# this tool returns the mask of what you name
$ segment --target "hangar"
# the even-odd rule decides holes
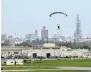
[[[42,56],[40,57],[48,58],[61,57],[72,56],[70,57],[75,56],[81,57],[84,56],[82,57],[86,56],[85,57],[89,55],[91,55],[91,52],[87,49],[74,49],[68,48],[64,46],[58,46],[52,43],[46,43],[41,46],[39,47],[24,47],[20,46],[14,47],[3,46],[1,49],[1,55],[2,57],[7,58],[8,56],[8,58],[12,56],[28,56],[26,57],[36,58]]]

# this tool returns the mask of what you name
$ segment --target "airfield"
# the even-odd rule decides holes
[[[61,47],[57,46],[54,44],[44,44],[43,47],[2,47],[2,68],[3,68],[2,72],[91,72],[91,60],[90,55],[91,57],[91,51],[90,51],[86,49],[73,49],[62,46]],[[37,58],[37,56],[43,57],[45,58]],[[5,60],[6,58],[5,65],[3,61]],[[23,57],[25,56],[25,58],[21,58]],[[13,66],[12,64],[13,62]],[[19,58],[16,58],[17,57]],[[26,58],[27,57],[29,58]]]
[[[1,71],[4,72],[91,72],[91,59],[60,59],[58,60],[45,60],[41,61],[39,60],[35,60],[35,62],[33,63],[26,63],[23,65],[2,65],[3,70]]]

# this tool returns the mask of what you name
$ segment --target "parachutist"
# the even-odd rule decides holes
[[[58,29],[60,29],[60,26],[58,26]]]

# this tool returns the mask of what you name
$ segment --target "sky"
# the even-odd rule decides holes
[[[91,0],[2,0],[1,5],[1,28],[2,26],[1,31],[2,33],[6,33],[8,34],[13,33],[17,35],[18,36],[24,36],[29,33],[34,33],[35,29],[39,30],[38,31],[39,37],[41,33],[42,26],[46,26],[46,29],[48,29],[49,37],[54,36],[52,35],[57,34],[59,33],[60,35],[67,36],[72,36],[74,34],[76,27],[76,18],[77,14],[79,14],[81,26],[82,34],[91,34]],[[55,12],[58,11],[66,13],[68,15],[67,17],[61,14],[57,14],[52,16],[53,17],[49,17],[50,13]],[[60,31],[57,30],[57,24],[60,24]]]

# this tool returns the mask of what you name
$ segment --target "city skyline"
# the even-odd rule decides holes
[[[25,34],[33,33],[36,30],[38,30],[39,36],[40,38],[42,26],[46,26],[46,29],[47,27],[49,37],[53,36],[53,34],[57,34],[57,24],[60,24],[60,31],[61,35],[66,36],[70,36],[74,35],[74,33],[76,29],[76,17],[78,13],[80,15],[81,25],[81,29],[83,34],[91,34],[91,28],[90,30],[91,24],[91,19],[90,21],[91,15],[91,10],[89,10],[91,7],[91,3],[90,5],[91,1],[89,0],[83,0],[85,1],[81,0],[80,1],[78,0],[74,0],[76,1],[71,0],[67,1],[68,0],[56,0],[58,1],[54,0],[55,1],[51,0],[50,1],[46,0],[42,1],[43,0],[34,1],[36,0],[2,0],[2,18],[1,16],[2,20],[2,33],[16,33],[17,36],[25,36]],[[65,16],[61,15],[56,15],[51,18],[49,16],[50,12],[51,13],[57,11],[65,12],[68,16],[66,20]]]

